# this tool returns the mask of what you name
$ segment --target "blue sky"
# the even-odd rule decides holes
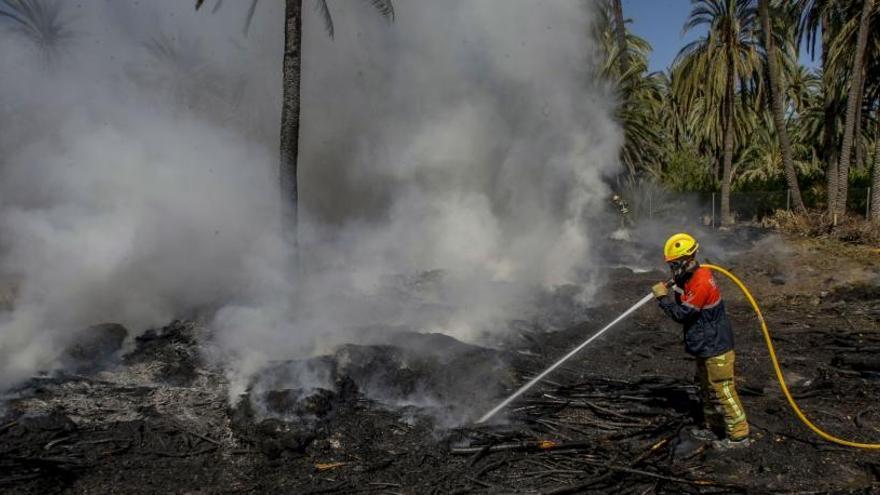
[[[687,43],[701,36],[704,31],[692,30],[686,34],[682,34],[682,29],[691,9],[691,0],[623,0],[622,4],[625,18],[632,21],[626,26],[634,33],[650,42],[653,48],[653,52],[649,61],[649,69],[653,71],[664,70],[671,64],[679,50]],[[811,61],[809,56],[801,53],[801,62],[809,66],[818,65]]]

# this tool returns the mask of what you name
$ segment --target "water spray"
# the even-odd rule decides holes
[[[630,314],[638,309],[653,299],[654,295],[649,293],[610,323],[589,338],[520,388],[510,396],[480,418],[476,423],[483,423],[492,417],[518,397],[535,385],[561,365],[586,347],[612,327]]]

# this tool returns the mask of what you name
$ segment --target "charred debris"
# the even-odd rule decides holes
[[[444,335],[398,332],[385,341],[344,345],[330,355],[304,360],[273,363],[253,378],[244,394],[231,398],[228,370],[205,358],[210,340],[204,327],[184,320],[134,338],[134,345],[123,349],[127,331],[119,325],[97,325],[66,354],[66,372],[36,377],[5,394],[0,411],[0,492],[18,493],[272,492],[312,494],[357,493],[732,493],[760,491],[874,493],[880,488],[880,458],[875,454],[852,451],[824,443],[796,424],[773,382],[756,332],[740,331],[742,381],[738,384],[756,434],[756,444],[744,451],[720,452],[691,434],[698,408],[690,363],[681,352],[675,332],[664,328],[660,316],[646,310],[602,341],[587,357],[575,360],[517,402],[494,424],[475,426],[469,422],[543,368],[548,358],[564,353],[618,308],[610,301],[589,313],[590,321],[553,333],[523,326],[507,345],[495,350],[466,344]],[[785,366],[798,399],[830,430],[869,440],[880,434],[880,366],[876,358],[880,335],[870,331],[880,320],[880,293],[868,283],[824,293],[821,301],[790,299],[786,311],[773,310]],[[621,301],[657,274],[620,273],[608,290]],[[730,312],[736,325],[749,329],[748,309],[733,301]]]
[[[231,407],[223,371],[206,365],[196,348],[199,327],[186,321],[177,323],[137,338],[135,348],[112,366],[107,358],[121,346],[120,325],[91,327],[93,341],[105,354],[85,356],[81,345],[71,351],[70,360],[83,359],[75,373],[35,378],[10,393],[0,429],[0,486],[5,490],[31,492],[96,490],[108,482],[135,490],[214,490],[198,482],[223,483],[246,490],[286,486],[300,493],[403,492],[435,493],[515,490],[552,493],[574,493],[585,488],[644,487],[737,488],[691,475],[679,462],[697,454],[702,448],[683,439],[681,432],[688,423],[691,387],[663,377],[643,377],[630,381],[601,376],[565,385],[558,384],[517,404],[504,424],[477,428],[448,426],[479,410],[455,411],[441,404],[489,404],[475,382],[462,387],[461,375],[515,385],[516,376],[528,374],[537,360],[470,346],[441,335],[402,335],[403,345],[343,346],[333,355],[301,362],[276,363],[256,377],[247,395]],[[305,373],[328,384],[308,390],[282,388],[285,383],[303,383]],[[412,352],[416,342],[421,349],[430,344],[433,352]],[[85,361],[106,363],[102,366],[84,367]],[[422,404],[404,405],[418,395]]]

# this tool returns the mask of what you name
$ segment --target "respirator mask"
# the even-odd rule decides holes
[[[684,259],[674,260],[667,263],[672,273],[673,277],[677,280],[683,276],[694,264],[694,258],[682,258]]]

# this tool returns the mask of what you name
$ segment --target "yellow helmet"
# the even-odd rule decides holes
[[[684,233],[677,233],[670,237],[666,242],[664,248],[664,253],[665,261],[668,262],[692,255],[696,252],[699,246],[697,242],[691,235]]]

